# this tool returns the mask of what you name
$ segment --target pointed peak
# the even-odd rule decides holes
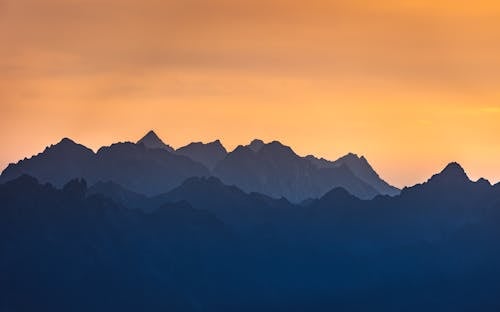
[[[161,140],[158,136],[154,131],[155,130],[151,130],[140,140],[148,139],[152,139],[161,141]]]
[[[488,180],[484,178],[480,178],[475,182],[478,184],[490,186],[492,186],[492,185],[489,180]]]
[[[76,145],[77,143],[71,139],[66,137],[64,138],[58,143],[56,144],[59,145]]]
[[[219,139],[216,140],[208,144],[211,145],[217,149],[225,154],[227,154],[227,151],[224,145],[223,145]]]
[[[467,176],[466,175],[465,171],[463,168],[459,163],[455,162],[451,162],[442,170],[440,174],[444,174],[451,175],[449,174],[458,175],[464,176],[463,175]]]
[[[210,145],[219,147],[224,149],[225,151],[225,148],[219,139],[216,140],[212,142],[206,144],[209,145]]]
[[[66,137],[56,144],[51,145],[47,147],[46,147],[44,152],[51,151],[73,151],[77,150],[79,151],[83,150],[94,153],[93,152],[93,151],[85,146],[78,143],[69,138]]]
[[[173,150],[169,145],[165,144],[153,130],[150,130],[144,137],[137,142],[137,144],[143,144],[146,148],[153,149],[164,149],[169,151],[173,151]]]
[[[432,180],[437,180],[453,182],[457,182],[470,181],[465,171],[462,167],[461,165],[456,162],[452,162],[447,165],[439,174],[434,175],[431,179]]]

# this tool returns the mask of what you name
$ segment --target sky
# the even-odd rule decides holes
[[[456,1],[324,0],[293,1],[271,0],[0,0],[0,171],[10,163],[40,152],[47,146],[67,137],[94,149],[119,141],[135,141],[152,128],[171,146],[180,147],[192,141],[209,142],[219,138],[229,150],[254,138],[278,140],[291,147],[300,155],[312,154],[334,160],[350,151],[365,156],[384,179],[399,187],[421,183],[452,161],[460,162],[472,179],[484,177],[495,183],[500,181],[500,4],[497,0]]]

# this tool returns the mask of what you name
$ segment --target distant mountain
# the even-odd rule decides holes
[[[138,210],[149,211],[153,210],[158,207],[152,205],[150,198],[142,194],[131,191],[114,182],[110,181],[105,182],[99,181],[87,189],[86,194],[87,196],[91,196],[99,194],[104,196],[114,201],[114,202],[130,209]]]
[[[359,178],[374,188],[379,194],[394,196],[400,193],[400,189],[390,185],[379,177],[379,176],[368,162],[364,156],[359,157],[357,154],[350,153],[334,161],[330,161],[323,158],[317,158],[311,155],[304,157],[319,168],[333,168],[345,165]]]
[[[153,130],[151,130],[141,139],[136,143],[138,144],[142,144],[146,147],[152,149],[162,149],[166,150],[170,152],[174,152],[174,149],[170,146],[164,143]]]
[[[213,169],[218,162],[225,158],[227,154],[226,150],[219,140],[209,143],[205,144],[200,142],[191,143],[185,146],[180,148],[175,151],[177,154],[187,156],[193,160],[201,163],[211,170]]]
[[[454,162],[449,164],[439,173],[432,176],[427,182],[410,187],[404,188],[401,193],[401,198],[408,199],[408,205],[414,206],[419,205],[423,207],[429,207],[429,203],[452,203],[454,207],[449,209],[460,209],[465,206],[482,206],[481,201],[489,200],[495,194],[496,188],[491,186],[490,182],[484,179],[480,179],[475,182],[471,181],[462,167],[457,163]]]
[[[248,192],[257,192],[278,198],[283,196],[296,203],[309,198],[318,198],[334,187],[343,187],[359,198],[368,199],[380,194],[372,186],[355,176],[347,166],[333,166],[329,168],[319,168],[309,161],[295,154],[291,148],[276,141],[263,145],[255,139],[249,146],[239,146],[220,161],[214,170],[214,174],[227,184],[234,184]]]
[[[79,177],[83,177],[91,173],[87,170],[94,165],[95,155],[92,150],[65,137],[57,144],[47,147],[43,152],[28,159],[21,160],[16,164],[11,164],[4,170],[0,176],[0,183],[14,179],[24,174],[28,174],[35,177],[44,182],[50,182],[55,185],[60,187],[72,179]]]
[[[165,194],[152,198],[158,207],[163,203],[185,201],[195,208],[209,211],[227,224],[238,227],[244,227],[254,224],[260,224],[269,222],[280,213],[283,217],[277,218],[284,222],[287,214],[293,215],[294,207],[287,199],[276,199],[263,195],[255,193],[248,194],[236,187],[223,184],[220,180],[214,177],[204,178],[193,177],[187,180],[180,186]]]
[[[162,149],[150,149],[140,145],[129,143],[114,144],[109,147],[103,147],[96,153],[95,176],[91,181],[94,182],[111,180],[133,191],[141,193],[149,196],[159,194],[169,190],[177,186],[189,177],[198,176],[208,176],[209,172],[207,168],[200,164],[184,156],[174,154]]]
[[[151,311],[195,311],[193,295],[205,305],[213,294],[209,287],[201,286],[211,284],[214,280],[229,285],[230,271],[224,272],[229,265],[220,261],[231,256],[224,254],[232,244],[232,235],[226,226],[210,213],[194,209],[185,202],[165,205],[151,213],[125,209],[115,202],[98,195],[85,197],[86,189],[85,181],[70,181],[61,191],[39,183],[32,177],[22,176],[0,186],[0,252],[2,256],[0,263],[0,288],[1,294],[0,311],[135,311],[143,309]],[[201,289],[192,288],[193,283],[200,283]]]
[[[444,239],[446,235],[464,226],[470,226],[484,221],[484,218],[492,212],[492,208],[500,204],[500,193],[487,180],[481,179],[476,182],[471,181],[467,176],[463,168],[458,163],[450,163],[439,173],[430,178],[427,182],[403,189],[400,195],[394,197],[380,196],[370,201],[361,201],[340,191],[335,190],[312,202],[307,206],[312,212],[316,211],[318,217],[329,226],[333,226],[330,221],[350,234],[343,234],[356,236],[361,232],[375,240],[385,243],[397,241],[403,244],[413,241]],[[389,238],[392,233],[397,233],[398,237]],[[344,222],[348,219],[349,223]]]
[[[10,180],[24,174],[28,174],[60,187],[73,178],[84,177],[91,184],[101,181],[112,181],[134,192],[150,196],[163,193],[179,185],[187,178],[213,175],[219,177],[225,184],[233,184],[248,192],[257,192],[278,198],[283,196],[294,202],[299,202],[320,197],[333,188],[342,187],[354,195],[362,199],[370,199],[380,194],[393,196],[399,194],[399,190],[382,180],[365,158],[351,153],[333,162],[311,156],[301,157],[294,153],[291,148],[276,141],[266,144],[262,140],[256,139],[246,146],[239,146],[229,154],[219,140],[209,143],[194,142],[175,150],[163,142],[154,131],[150,131],[135,144],[129,142],[119,143],[99,149],[97,153],[66,138],[57,144],[46,148],[44,152],[30,158],[8,166],[0,176],[0,183]]]
[[[171,153],[166,150],[147,148],[143,144],[123,143],[114,144],[108,147],[101,147],[95,155],[91,150],[68,139],[63,139],[61,142],[48,148],[43,152],[29,159],[22,160],[16,164],[12,164],[0,175],[0,183],[13,179],[23,174],[31,175],[45,182],[49,182],[59,187],[71,179],[76,178],[84,178],[92,184],[101,181],[112,181],[121,185],[130,190],[147,195],[156,195],[167,191],[177,186],[186,179],[193,176],[209,176],[209,170],[199,163],[192,160],[187,157]]]
[[[251,149],[251,150],[255,152],[259,152],[260,150],[265,144],[262,140],[258,139],[254,139],[247,147]]]
[[[471,181],[459,164],[452,163],[424,183],[403,189],[398,196],[377,195],[373,200],[362,200],[340,187],[332,188],[320,198],[301,205],[255,193],[247,193],[212,177],[190,178],[166,194],[148,198],[133,193],[114,183],[100,183],[88,188],[85,180],[73,180],[58,189],[25,175],[0,185],[0,265],[0,311],[135,311],[143,309],[154,311],[406,311],[498,311],[500,286],[500,184],[493,186],[486,180]],[[279,161],[289,159],[290,150],[280,147],[281,152],[270,153]],[[141,204],[143,200],[157,207],[147,213]],[[125,209],[126,205],[137,205],[138,209]],[[264,145],[259,152],[267,153]]]

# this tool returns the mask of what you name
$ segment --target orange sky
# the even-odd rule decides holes
[[[410,185],[424,180],[451,161],[460,161],[473,179],[483,176],[494,182],[500,181],[500,5],[497,1],[422,1],[317,0],[299,1],[265,0],[0,0],[0,167],[36,153],[65,135],[93,148],[120,140],[135,140],[152,128],[169,144],[178,147],[192,141],[209,141],[219,138],[230,149],[255,137],[267,140],[277,139],[293,147],[301,156],[310,153],[332,159],[349,152],[365,155],[382,177],[397,186]]]

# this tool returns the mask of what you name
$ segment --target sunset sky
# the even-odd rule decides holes
[[[424,181],[451,161],[459,161],[473,179],[485,176],[493,182],[500,181],[500,3],[496,0],[456,1],[322,0],[295,1],[273,0],[0,0],[0,171],[9,164],[42,151],[47,146],[66,136],[94,149],[117,141],[136,140],[153,128],[170,146],[179,147],[193,141],[212,141],[219,138],[228,149],[256,138],[282,141],[301,155],[312,154],[331,159],[353,152],[365,156],[385,180],[399,187]]]

